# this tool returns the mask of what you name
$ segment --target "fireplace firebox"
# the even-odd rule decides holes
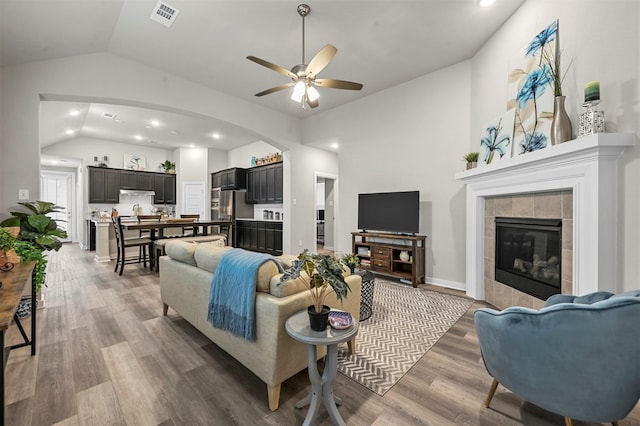
[[[561,292],[562,219],[547,219],[500,217],[495,218],[495,280],[544,301],[550,296]]]

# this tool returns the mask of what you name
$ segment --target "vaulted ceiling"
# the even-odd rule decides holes
[[[289,98],[292,89],[256,98],[255,93],[290,81],[287,77],[249,61],[246,56],[253,55],[289,69],[302,61],[302,21],[296,10],[301,0],[256,1],[238,0],[165,0],[178,12],[169,28],[150,19],[157,0],[0,0],[0,65],[9,66],[36,61],[97,52],[108,52],[136,61],[228,94],[301,118],[341,105],[472,57],[525,0],[498,0],[492,7],[480,8],[477,0],[334,0],[308,1],[312,11],[306,18],[306,61],[327,43],[337,46],[338,52],[331,62],[321,73],[320,77],[356,81],[365,85],[361,91],[320,88],[320,106],[312,110],[303,110]],[[52,106],[43,119],[61,119],[53,116],[68,111]],[[127,121],[148,120],[152,113],[140,111],[140,115],[130,115]],[[180,134],[186,133],[186,122],[172,127]],[[53,134],[44,144],[62,139]],[[166,147],[176,143],[168,138]],[[210,126],[214,132],[216,122]],[[245,142],[238,134],[238,141]]]

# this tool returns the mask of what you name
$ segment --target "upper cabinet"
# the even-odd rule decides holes
[[[120,170],[114,169],[95,167],[89,167],[89,203],[116,203],[119,201],[120,179]]]
[[[283,164],[280,162],[267,165],[254,167],[248,170],[247,181],[247,186],[246,201],[249,203],[283,203]]]
[[[119,195],[120,189],[139,190],[150,190],[155,191],[154,204],[176,204],[176,174],[170,174],[97,167],[89,166],[89,203],[111,204],[119,202]]]
[[[239,190],[247,188],[247,170],[242,168],[232,168],[217,172],[212,174],[212,188],[219,188],[223,190]]]

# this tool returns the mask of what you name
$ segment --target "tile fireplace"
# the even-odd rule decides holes
[[[616,271],[617,165],[618,159],[625,148],[635,145],[635,134],[598,133],[478,168],[456,173],[455,178],[466,185],[466,276],[467,294],[475,299],[486,300],[485,275],[494,276],[494,271],[486,271],[485,236],[495,233],[495,224],[485,216],[485,203],[492,203],[495,209],[495,216],[500,216],[500,198],[510,199],[527,196],[542,200],[550,193],[557,193],[562,203],[571,206],[571,212],[565,211],[564,216],[570,217],[569,228],[563,225],[563,234],[572,236],[571,251],[562,250],[561,292],[581,295],[600,290],[617,291]],[[543,214],[543,218],[563,218],[562,211],[554,216]],[[569,285],[565,285],[565,276],[570,278]],[[512,296],[512,305],[519,304]]]

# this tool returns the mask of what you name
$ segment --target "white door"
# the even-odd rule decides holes
[[[49,215],[53,219],[57,221],[58,227],[66,231],[68,238],[60,241],[67,242],[74,240],[74,223],[75,223],[73,211],[74,201],[74,195],[73,191],[74,185],[74,173],[66,172],[41,171],[41,183],[40,200],[50,202],[58,206],[60,211]]]
[[[199,214],[201,218],[205,218],[205,185],[201,182],[185,182],[183,185],[183,201],[181,214]]]

